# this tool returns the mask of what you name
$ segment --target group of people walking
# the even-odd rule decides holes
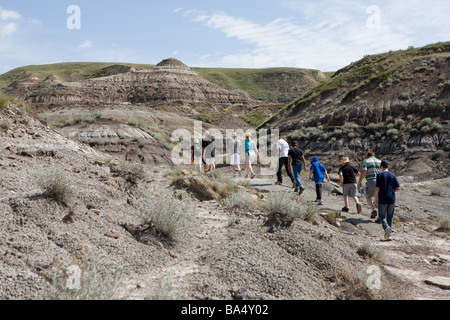
[[[338,172],[344,200],[344,206],[341,212],[349,212],[349,202],[350,198],[355,202],[357,214],[361,214],[362,206],[358,197],[358,191],[365,195],[366,200],[371,212],[371,219],[376,219],[376,222],[381,224],[385,233],[384,236],[386,240],[391,240],[392,226],[396,200],[396,194],[400,189],[400,185],[396,176],[389,171],[389,163],[376,158],[373,152],[369,151],[363,163],[361,172],[351,165],[349,157],[343,157]],[[311,167],[307,167],[305,156],[298,143],[294,141],[291,146],[280,135],[276,137],[278,156],[277,178],[276,185],[283,185],[283,167],[292,183],[292,189],[301,196],[305,190],[300,177],[303,170],[309,172],[309,181],[315,181],[316,201],[319,205],[323,205],[323,185],[325,181],[330,182],[330,177],[326,168],[317,157],[312,158]],[[245,168],[246,178],[256,178],[252,165],[260,156],[257,146],[250,133],[246,133],[244,144],[237,138],[237,134],[233,133],[227,149],[234,177],[242,177],[241,164],[241,154],[244,153]],[[201,157],[204,171],[215,170],[215,138],[207,133],[201,144],[196,139],[191,149],[193,165],[196,158]],[[366,180],[365,188],[362,188],[364,179]]]
[[[381,223],[384,231],[384,238],[387,240],[392,240],[392,228],[396,199],[396,194],[400,189],[400,185],[397,178],[393,173],[389,172],[389,163],[385,160],[382,161],[376,158],[374,152],[369,151],[363,163],[361,172],[350,164],[350,159],[346,157],[341,158],[341,166],[338,171],[340,183],[342,189],[344,201],[344,206],[341,211],[344,212],[349,212],[349,197],[355,202],[357,214],[361,214],[362,210],[362,206],[357,195],[359,189],[364,194],[368,205],[371,210],[371,219],[376,219],[376,223]],[[277,146],[280,157],[277,174],[277,185],[282,185],[282,169],[284,165],[286,172],[293,184],[294,192],[298,192],[301,196],[305,189],[300,180],[300,173],[304,167],[307,171],[305,158],[302,150],[298,149],[298,142],[292,142],[292,149],[287,142],[279,136]],[[311,182],[313,178],[316,185],[316,202],[323,205],[322,192],[322,187],[325,179],[330,183],[330,178],[324,165],[320,162],[318,157],[314,157],[309,172],[309,179]],[[365,188],[362,188],[362,184],[365,178],[366,180]],[[290,171],[291,164],[293,173]]]

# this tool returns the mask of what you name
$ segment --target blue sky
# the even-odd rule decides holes
[[[273,67],[294,67],[318,69],[324,71],[335,71],[366,55],[425,45],[441,41],[450,41],[450,0],[419,1],[415,0],[375,0],[369,1],[335,0],[296,1],[284,0],[234,0],[220,1],[206,0],[186,1],[176,0],[154,1],[132,0],[123,1],[87,0],[43,0],[39,1],[1,0],[0,5],[0,74],[21,66],[65,62],[119,62],[156,64],[169,57],[177,58],[190,67],[262,68]],[[77,13],[66,9],[75,4],[80,10],[80,14],[73,16]],[[68,28],[68,22],[80,21],[75,29]]]

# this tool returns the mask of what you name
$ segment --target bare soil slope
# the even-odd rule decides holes
[[[266,213],[262,206],[254,211],[225,209],[222,200],[200,201],[197,195],[173,185],[169,167],[150,166],[133,174],[117,160],[105,162],[106,155],[78,142],[66,138],[35,120],[13,103],[1,113],[2,130],[0,140],[1,193],[0,208],[0,299],[45,299],[50,297],[51,277],[58,268],[84,264],[102,252],[106,253],[106,260],[126,266],[119,286],[114,292],[113,299],[136,299],[175,298],[228,300],[243,292],[243,299],[313,299],[448,299],[450,291],[423,284],[427,275],[448,275],[449,263],[444,257],[449,254],[448,234],[435,235],[438,214],[448,214],[448,197],[433,198],[435,205],[417,209],[408,201],[421,201],[415,190],[404,189],[399,217],[405,217],[396,228],[395,241],[391,243],[380,242],[379,225],[373,224],[364,216],[347,215],[338,225],[331,225],[323,216],[317,216],[315,223],[297,220],[291,227],[265,227]],[[145,193],[157,195],[172,194],[177,198],[193,197],[196,215],[195,222],[189,230],[174,241],[161,237],[143,225],[136,205]],[[43,174],[59,170],[59,176],[68,177],[70,189],[63,204],[45,196],[40,181]],[[253,180],[254,188],[245,184],[237,189],[252,194],[256,202],[262,204],[270,193],[289,188],[274,186],[264,180]],[[382,249],[389,258],[385,263],[358,254],[359,248],[366,243]],[[367,288],[368,266],[376,265],[382,270],[380,291]],[[331,212],[339,208],[341,199],[327,194],[328,202],[321,212]],[[311,197],[312,188],[309,184],[305,197]],[[225,167],[223,174],[228,175],[230,169]]]

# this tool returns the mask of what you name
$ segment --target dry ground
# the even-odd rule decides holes
[[[137,185],[105,162],[105,155],[77,142],[65,138],[24,115],[4,113],[2,120],[9,119],[11,126],[2,133],[0,152],[1,179],[0,184],[0,300],[49,299],[50,278],[60,264],[82,266],[100,252],[105,252],[107,260],[126,267],[113,299],[207,299],[230,300],[240,292],[245,299],[258,300],[413,299],[450,299],[450,291],[424,284],[429,276],[448,276],[450,271],[448,234],[437,231],[440,219],[449,215],[448,190],[440,196],[430,196],[430,190],[410,182],[400,194],[393,242],[381,242],[381,227],[369,219],[367,208],[361,216],[350,212],[335,223],[328,222],[326,215],[340,210],[342,203],[340,196],[333,196],[331,184],[325,187],[326,202],[313,223],[297,219],[290,227],[265,227],[266,215],[263,206],[251,211],[226,209],[221,201],[200,201],[194,197],[196,218],[189,230],[172,242],[142,228],[135,202],[146,193],[158,194],[177,193],[179,198],[192,197],[186,190],[175,189],[169,175],[173,168],[147,167],[145,176],[139,177]],[[69,178],[71,189],[65,206],[43,196],[43,190],[39,183],[43,173],[51,172],[51,168],[58,168]],[[287,186],[273,186],[274,179],[265,176],[245,183],[241,189],[254,195],[255,202],[262,204],[272,192],[291,189]],[[369,289],[369,285],[371,265],[381,270],[380,287]],[[381,253],[379,257],[368,258],[359,253],[364,246]],[[304,199],[314,199],[313,186],[308,181]],[[222,168],[224,176],[230,175],[229,168]]]

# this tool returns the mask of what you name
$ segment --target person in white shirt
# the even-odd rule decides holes
[[[276,137],[278,138],[277,146],[279,157],[279,161],[277,175],[277,180],[276,185],[282,185],[282,167],[284,166],[286,169],[286,171],[293,184],[293,187],[295,187],[295,180],[293,175],[289,167],[288,161],[289,159],[289,152],[290,148],[288,143],[280,136]]]

